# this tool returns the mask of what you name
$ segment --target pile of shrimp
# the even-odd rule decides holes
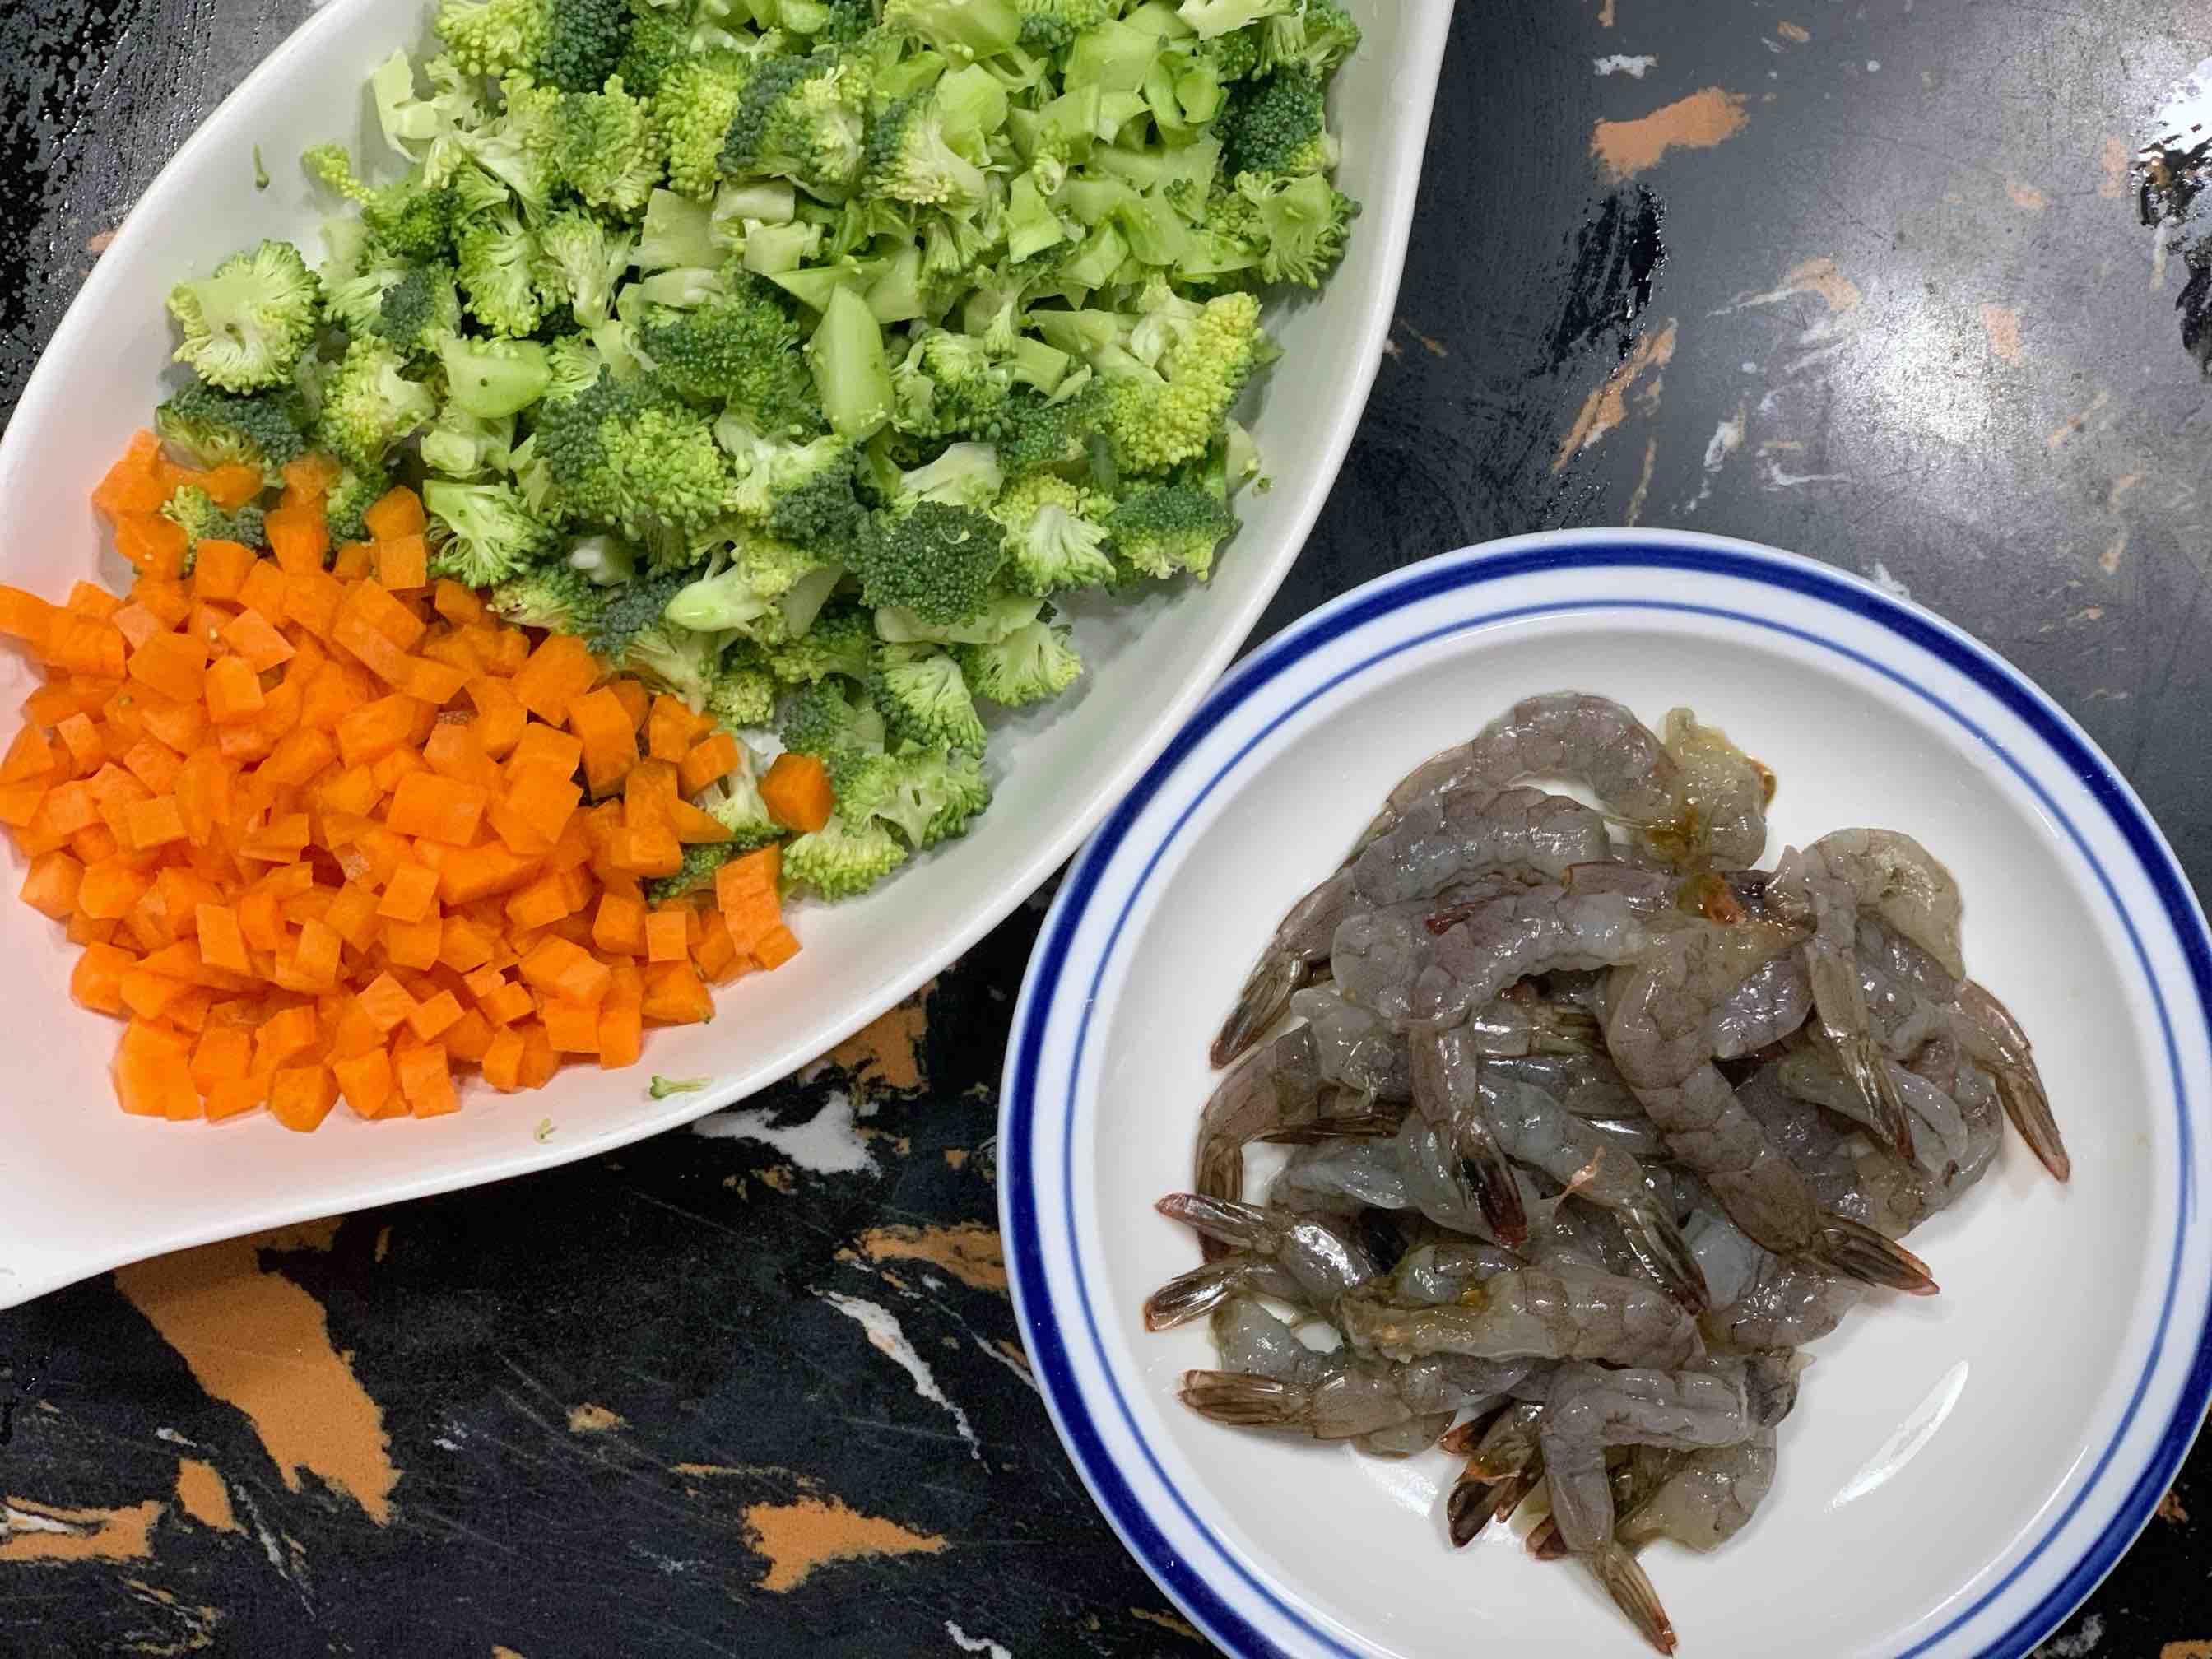
[[[2026,1036],[1998,1000],[1964,975],[1956,883],[1910,836],[1875,828],[1839,830],[1760,870],[1774,775],[1682,708],[1656,733],[1615,702],[1565,691],[1530,698],[1402,781],[1346,860],[1283,920],[1212,1048],[1216,1066],[1232,1066],[1201,1115],[1192,1190],[1158,1206],[1200,1235],[1205,1261],[1152,1296],[1145,1316],[1154,1330],[1208,1315],[1223,1368],[1186,1373],[1180,1397],[1207,1419],[1406,1455],[1440,1444],[1467,1461],[1444,1504],[1454,1545],[1523,1512],[1532,1553],[1577,1560],[1655,1647],[1672,1653],[1675,1633],[1637,1553],[1659,1537],[1710,1551],[1742,1528],[1772,1484],[1778,1423],[1795,1405],[1801,1346],[1831,1332],[1873,1287],[1934,1295],[1929,1267],[1897,1242],[1973,1186],[1994,1161],[2006,1116],[2058,1181],[2069,1165]],[[1245,1201],[1244,1152],[1255,1141],[1293,1148],[1261,1204]],[[1578,785],[1596,809],[1528,781]]]

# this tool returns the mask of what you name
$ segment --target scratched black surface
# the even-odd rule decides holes
[[[2185,261],[2163,272],[2106,152],[2144,137],[2161,98],[2212,46],[2212,5],[2112,0],[2083,8],[1915,0],[1520,0],[1462,6],[1447,63],[1392,352],[1328,512],[1266,628],[1376,572],[1444,548],[1540,526],[1641,520],[1778,543],[1905,586],[2039,678],[2122,763],[2200,883],[2212,875],[2203,416],[2209,394],[2176,325]],[[288,1491],[242,1415],[202,1394],[181,1360],[107,1281],[0,1316],[0,1491],[90,1508],[167,1494],[182,1435],[224,1472],[251,1527],[225,1534],[163,1516],[148,1561],[0,1566],[0,1653],[476,1654],[952,1654],[958,1636],[1028,1655],[1197,1652],[1096,1516],[1060,1456],[1037,1395],[989,1346],[1015,1334],[1000,1295],[910,1273],[896,1287],[836,1254],[867,1225],[991,1221],[993,1097],[1011,997],[1039,915],[1013,918],[931,996],[921,1091],[874,1095],[873,1172],[763,1182],[782,1158],[763,1144],[678,1134],[579,1169],[349,1220],[331,1248],[266,1257],[327,1308],[332,1340],[383,1412],[400,1479],[391,1525],[374,1528],[342,1493]],[[301,0],[13,0],[0,9],[0,409],[12,399],[109,228],[198,118],[299,19]],[[2202,1450],[2163,1516],[2048,1652],[2195,1658],[2212,1635],[2207,1584],[2212,1480]],[[947,1541],[941,1553],[855,1560],[769,1594],[741,1512],[811,1489]],[[1591,123],[1638,115],[1709,85],[1747,98],[1743,132],[1615,185],[1592,166]],[[1561,442],[1591,388],[1671,320],[1677,339],[1661,396],[1562,465]],[[976,1453],[818,1291],[869,1296],[888,1306],[975,1429]],[[1859,295],[1843,312],[1784,279],[1821,258]],[[846,1080],[835,1073],[767,1097],[781,1118],[802,1121]],[[584,1401],[618,1412],[624,1429],[578,1437],[564,1413]],[[669,1471],[684,1462],[750,1469],[707,1488]],[[1593,72],[1609,53],[1656,55],[1643,76]]]

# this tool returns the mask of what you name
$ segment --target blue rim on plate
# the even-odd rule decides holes
[[[2170,1339],[2188,1230],[2197,1209],[2190,1103],[2167,1003],[2136,926],[2078,828],[2033,775],[1984,727],[1930,690],[1852,647],[1769,618],[1708,605],[1596,597],[1465,614],[1416,636],[1395,641],[1312,687],[1253,734],[1202,783],[1144,861],[1113,922],[1109,945],[1069,988],[1081,1010],[1066,1077],[1046,1080],[1042,1059],[1052,1011],[1071,975],[1071,945],[1106,872],[1146,808],[1200,744],[1280,676],[1364,624],[1421,602],[1531,574],[1635,568],[1713,575],[1769,586],[1846,610],[1939,659],[2027,726],[2088,791],[2138,862],[2184,954],[2198,1014],[2212,1008],[2212,935],[2172,854],[2127,785],[2068,716],[2008,664],[1960,631],[1858,580],[1799,557],[1715,538],[1588,532],[1447,555],[1375,581],[1311,614],[1244,661],[1212,692],[1097,832],[1071,870],[1047,920],[1016,1012],[1000,1113],[1000,1208],[1012,1292],[1039,1383],[1066,1447],[1108,1520],[1145,1569],[1214,1640],[1232,1654],[1257,1656],[1278,1650],[1162,1534],[1104,1444],[1069,1362],[1071,1337],[1096,1352],[1115,1408],[1189,1524],[1213,1547],[1221,1566],[1322,1649],[1355,1659],[1355,1650],[1284,1602],[1226,1548],[1160,1470],[1107,1363],[1089,1295],[1080,1295],[1081,1328],[1064,1329],[1048,1291],[1033,1144],[1041,1091],[1075,1086],[1101,979],[1133,906],[1184,823],[1255,747],[1307,704],[1380,662],[1443,637],[1510,620],[1577,611],[1662,610],[1712,617],[1783,634],[1884,677],[1960,725],[2027,786],[2087,861],[2118,915],[2152,994],[2175,1092],[2181,1189],[2154,1341],[2119,1424],[2078,1496],[1996,1585],[1894,1659],[1924,1655],[1988,1608],[2043,1556],[2118,1454]],[[1982,1653],[1989,1659],[2021,1659],[2097,1586],[2145,1526],[2184,1461],[2212,1396],[2212,1314],[2200,1328],[2176,1407],[2145,1466],[2094,1546]],[[1060,1194],[1068,1258],[1079,1288],[1084,1280],[1072,1192]]]

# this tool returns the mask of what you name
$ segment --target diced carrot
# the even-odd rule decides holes
[[[395,682],[402,690],[431,705],[441,708],[458,696],[474,673],[473,668],[464,668],[426,657],[408,657],[399,678]]]
[[[121,981],[124,975],[134,967],[138,958],[131,952],[111,945],[94,942],[84,948],[72,970],[70,987],[72,998],[82,1006],[94,1012],[112,1015],[122,1014]]]
[[[643,917],[642,933],[647,960],[655,963],[690,962],[690,918],[686,909],[657,910]],[[602,915],[608,900],[602,900]]]
[[[776,892],[781,875],[781,851],[777,846],[770,845],[726,860],[716,872],[715,888],[717,902],[725,910],[741,899],[763,894],[773,896]]]
[[[795,936],[787,925],[779,922],[765,931],[754,943],[750,954],[760,968],[772,971],[795,956],[800,948]]]
[[[572,908],[563,884],[558,876],[543,877],[512,895],[505,907],[506,914],[517,929],[543,928],[572,913]]]
[[[540,1015],[551,1047],[557,1052],[597,1056],[599,1051],[600,1007],[597,1001],[581,1001],[555,996],[549,998]]]
[[[631,955],[643,953],[648,946],[652,919],[647,916],[641,900],[611,891],[602,895],[593,920],[592,938],[595,947],[601,952]],[[678,933],[681,937],[681,921],[678,918]]]
[[[573,699],[568,707],[567,724],[582,744],[587,787],[595,796],[611,793],[639,760],[636,730],[620,699],[609,689],[604,687]]]
[[[233,600],[238,599],[258,555],[241,543],[208,538],[200,542],[196,550],[192,579],[193,590],[199,598]]]
[[[311,1133],[320,1126],[337,1103],[337,1084],[330,1067],[319,1064],[276,1069],[270,1079],[268,1103],[271,1115],[286,1127],[299,1133]]]
[[[421,864],[410,862],[402,866],[386,882],[384,893],[375,912],[378,915],[406,922],[416,922],[436,909],[437,872]]]
[[[511,1028],[498,1031],[492,1038],[479,1063],[484,1079],[502,1092],[514,1092],[522,1086],[520,1079],[525,1054],[525,1042],[522,1036]]]
[[[556,724],[566,723],[571,702],[585,695],[598,678],[599,669],[583,642],[571,635],[549,634],[514,675],[511,687],[526,708],[540,719]]]
[[[166,628],[175,629],[185,621],[191,608],[191,599],[182,582],[173,578],[142,574],[132,585],[130,602],[154,614]]]
[[[278,564],[289,576],[322,572],[331,546],[328,525],[319,506],[298,505],[280,507],[264,515],[264,535]]]
[[[685,845],[721,843],[732,838],[731,830],[710,813],[680,798],[668,804],[672,830],[679,842]]]
[[[596,1003],[604,994],[611,980],[611,969],[578,945],[560,938],[549,938],[538,945],[519,965],[524,979],[550,995],[578,1002]]]
[[[55,850],[32,860],[19,896],[27,903],[55,921],[65,921],[76,912],[78,893],[84,874],[84,866],[67,851]]]
[[[470,1010],[444,1031],[440,1040],[447,1049],[449,1060],[467,1064],[480,1064],[497,1033],[485,1016],[478,1011]]]
[[[198,701],[178,702],[149,692],[139,698],[141,722],[146,734],[180,756],[190,752],[199,744],[208,726],[203,702]]]
[[[344,642],[363,626],[382,636],[403,653],[412,653],[427,630],[427,623],[406,604],[377,584],[365,581],[354,583],[346,588],[333,629],[334,636]]]
[[[260,558],[249,568],[235,598],[243,609],[253,611],[271,622],[283,615],[289,587],[285,574],[273,559]]]
[[[374,564],[374,545],[368,543],[349,542],[338,546],[331,557],[330,573],[345,582],[366,579],[372,574]]]
[[[610,1004],[600,1010],[598,1036],[598,1056],[602,1068],[611,1069],[635,1064],[641,1054],[642,1038],[641,1005],[635,1003]]]
[[[498,936],[465,916],[453,915],[443,917],[438,961],[447,968],[464,973],[475,969],[490,960],[500,942]]]
[[[59,770],[62,761],[43,731],[34,725],[27,725],[20,730],[0,761],[0,784],[19,782],[49,777]]]
[[[258,608],[247,608],[229,621],[222,629],[222,641],[258,675],[292,659],[297,649]]]
[[[114,1073],[118,1101],[127,1114],[182,1120],[198,1115],[201,1103],[189,1073],[190,1050],[181,1035],[133,1019],[119,1047]]]
[[[204,1115],[210,1121],[225,1121],[259,1109],[268,1099],[270,1079],[267,1074],[250,1074],[244,1078],[218,1081],[207,1093],[204,1103]]]
[[[645,972],[645,990],[640,1010],[642,1018],[663,1024],[703,1023],[712,1018],[713,999],[697,971],[687,960],[650,963]]]
[[[243,657],[228,653],[210,665],[205,680],[205,698],[210,717],[218,724],[231,724],[252,718],[260,712],[265,702],[258,675]]]
[[[428,519],[420,496],[413,489],[403,485],[393,488],[363,513],[362,519],[370,537],[380,542],[422,534],[427,529]]]
[[[430,769],[445,777],[489,787],[500,782],[500,769],[496,763],[485,754],[478,740],[473,720],[441,720],[422,750]]]
[[[380,974],[356,994],[358,1002],[379,1030],[388,1033],[406,1019],[415,1010],[415,999],[388,972]]]
[[[459,1104],[452,1081],[447,1052],[443,1046],[432,1042],[398,1049],[394,1060],[398,1083],[413,1116],[420,1118],[447,1115],[457,1110]]]
[[[310,917],[302,921],[292,953],[291,970],[301,988],[321,992],[336,988],[342,960],[341,938],[326,922]]]
[[[629,829],[673,829],[672,805],[679,799],[678,769],[666,762],[642,758],[630,769],[623,784],[623,824]]]
[[[437,614],[458,626],[480,623],[487,614],[484,605],[471,587],[449,579],[441,578],[435,583],[433,604]]]
[[[683,701],[665,692],[653,697],[646,724],[646,751],[650,757],[680,763],[695,744],[697,728],[693,713]]]
[[[331,639],[338,611],[348,588],[342,580],[319,568],[284,571],[282,615],[320,639]]]
[[[129,514],[153,512],[164,503],[171,492],[155,470],[161,458],[160,441],[150,430],[136,433],[124,455],[111,468],[92,495],[95,507],[112,520]]]
[[[228,905],[209,903],[196,906],[194,915],[201,956],[209,965],[240,975],[252,970],[236,909]]]
[[[699,970],[709,984],[720,986],[751,969],[750,956],[738,948],[722,912],[717,908],[702,915],[700,937],[692,945],[692,955]]]
[[[365,1121],[378,1117],[393,1094],[395,1082],[389,1052],[380,1046],[362,1054],[333,1060],[331,1069],[348,1107]]]
[[[419,1003],[408,1018],[407,1024],[416,1037],[426,1042],[434,1039],[460,1018],[464,1011],[451,990],[441,990],[427,1000]]]
[[[293,789],[303,787],[319,774],[336,756],[336,745],[328,734],[311,728],[295,730],[278,742],[258,768],[260,775]]]
[[[634,733],[644,731],[649,712],[651,696],[641,683],[633,678],[623,677],[612,681],[606,689],[614,696],[629,714]]]
[[[401,779],[386,809],[386,823],[396,831],[465,848],[473,842],[489,799],[489,792],[481,785],[465,784],[425,771]]]
[[[21,588],[0,585],[0,634],[23,640],[37,654],[44,654],[53,630],[64,615],[62,609]]]
[[[126,668],[131,678],[167,696],[184,701],[200,699],[208,655],[206,643],[183,635],[165,633],[152,636],[131,653]]]
[[[148,640],[167,630],[167,626],[161,618],[143,605],[134,602],[125,604],[111,619],[133,650]]]
[[[298,506],[311,502],[320,503],[331,486],[342,476],[342,465],[331,455],[317,451],[300,457],[283,466],[283,506]]]
[[[118,919],[125,915],[151,886],[153,878],[127,858],[117,856],[88,866],[81,881],[77,900],[78,908],[94,920]]]
[[[828,824],[836,803],[826,766],[817,757],[788,751],[778,757],[762,780],[759,792],[771,817],[781,826],[805,835],[817,831]]]
[[[482,673],[469,682],[465,688],[477,712],[475,725],[481,750],[496,762],[507,758],[523,735],[528,714],[506,681]]]
[[[413,923],[384,921],[381,933],[386,956],[393,965],[415,969],[426,969],[436,962],[442,945],[442,919],[434,915]]]
[[[186,832],[182,814],[174,795],[158,795],[149,799],[132,804],[126,811],[130,842],[134,849],[142,852],[184,837]]]
[[[462,904],[511,890],[532,879],[541,867],[541,860],[517,854],[495,842],[457,850],[439,866],[441,902],[449,906]]]
[[[249,1075],[252,1040],[246,1030],[236,1026],[217,1025],[206,1027],[193,1050],[189,1072],[196,1086],[204,1094],[220,1082]]]
[[[358,707],[339,720],[336,730],[340,756],[348,765],[376,761],[410,740],[420,704],[404,694],[395,694]]]
[[[503,1025],[530,1018],[537,1011],[538,1000],[527,986],[516,981],[507,981],[479,1000],[478,1006],[489,1020],[496,1024]]]
[[[156,513],[127,514],[115,523],[115,540],[118,552],[143,574],[172,580],[181,575],[190,539],[182,526]]]
[[[742,757],[736,738],[726,731],[718,731],[691,746],[681,758],[680,784],[684,795],[697,795],[711,783],[723,778],[737,769]]]
[[[416,590],[428,586],[427,544],[420,532],[380,538],[375,544],[374,564],[377,583],[389,590]]]

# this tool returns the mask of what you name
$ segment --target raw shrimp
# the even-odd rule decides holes
[[[1960,1107],[1936,1085],[1895,1060],[1884,1057],[1876,1061],[1888,1075],[1888,1085],[1912,1116],[1915,1164],[1940,1182],[1948,1183],[1969,1152],[1966,1125]],[[1790,1093],[1869,1128],[1865,1102],[1852,1079],[1844,1074],[1822,1047],[1812,1046],[1785,1056],[1778,1064],[1782,1086]]]
[[[1688,1246],[1646,1180],[1642,1167],[1539,1088],[1508,1079],[1486,1079],[1480,1085],[1485,1116],[1505,1156],[1543,1171],[1575,1196],[1611,1212],[1620,1224],[1627,1244],[1645,1272],[1694,1315],[1708,1305],[1706,1288]]]
[[[1776,1467],[1776,1434],[1772,1427],[1755,1427],[1746,1438],[1732,1446],[1699,1449],[1681,1459],[1656,1490],[1632,1507],[1623,1507],[1613,1532],[1618,1542],[1633,1552],[1663,1536],[1695,1551],[1710,1552],[1738,1533],[1771,1491]]]
[[[1797,953],[1784,951],[1759,964],[1717,1005],[1710,1025],[1713,1059],[1729,1060],[1753,1054],[1793,1034],[1803,1024],[1811,1007],[1811,984],[1804,965]]]
[[[1767,835],[1764,812],[1775,791],[1774,774],[1741,750],[1718,728],[1703,726],[1688,708],[1671,710],[1664,721],[1665,748],[1678,767],[1675,807],[1670,823],[1647,830],[1647,840],[1676,867],[1709,867],[1724,871],[1753,866],[1763,854]]]
[[[1168,1281],[1148,1298],[1142,1311],[1148,1330],[1167,1329],[1212,1311],[1232,1298],[1260,1294],[1297,1305],[1310,1305],[1305,1287],[1297,1277],[1267,1257],[1243,1250],[1229,1250]]]
[[[1440,933],[1434,908],[1425,902],[1355,913],[1340,927],[1333,944],[1334,991],[1344,1000],[1373,1014],[1395,1032],[1411,1025],[1413,989],[1436,957]],[[1486,1004],[1471,1011],[1463,1023],[1478,1036],[1485,1057],[1589,1054],[1600,1042],[1595,1012],[1574,1002],[1535,998],[1509,984]]]
[[[1812,925],[1812,934],[1804,947],[1816,1018],[1814,1028],[1865,1100],[1875,1133],[1902,1158],[1913,1157],[1911,1116],[1884,1069],[1872,1030],[1856,957],[1860,912],[1872,912],[1956,977],[1961,971],[1958,928],[1961,899],[1950,873],[1911,837],[1895,831],[1855,829],[1833,832],[1802,850],[1784,853],[1765,896],[1770,908]]]
[[[1278,1429],[1328,1441],[1361,1437],[1419,1423],[1430,1445],[1461,1409],[1485,1409],[1497,1401],[1498,1391],[1485,1387],[1486,1363],[1444,1354],[1400,1364],[1342,1350],[1328,1352],[1310,1349],[1288,1376],[1261,1376],[1231,1370],[1186,1371],[1180,1396],[1187,1406],[1213,1420],[1241,1426]]]
[[[1226,1369],[1280,1378],[1291,1376],[1306,1356],[1315,1352],[1299,1338],[1295,1329],[1251,1297],[1240,1296],[1225,1300],[1212,1311],[1209,1327],[1218,1354]]]
[[[1524,699],[1468,742],[1446,750],[1416,769],[1393,788],[1382,813],[1370,823],[1358,844],[1362,848],[1389,832],[1412,811],[1439,794],[1474,784],[1499,787],[1526,777],[1571,781],[1589,789],[1609,814],[1635,823],[1663,822],[1674,817],[1680,788],[1679,766],[1660,738],[1618,702],[1592,696],[1564,690]]]
[[[1713,1004],[1735,982],[1746,957],[1777,948],[1778,933],[1767,925],[1747,923],[1733,927],[1692,924],[1658,938],[1631,971],[1617,974],[1610,994],[1607,1032],[1609,1050],[1648,1112],[1664,1131],[1677,1158],[1699,1174],[1742,1231],[1778,1255],[1813,1255],[1838,1272],[1923,1295],[1936,1289],[1923,1263],[1872,1230],[1846,1218],[1820,1213],[1808,1184],[1743,1107],[1721,1073],[1701,1053],[1708,1043]]]
[[[1413,1097],[1415,1111],[1435,1133],[1439,1147],[1445,1152],[1444,1170],[1460,1200],[1471,1201],[1485,1218],[1491,1237],[1511,1244],[1526,1237],[1526,1218],[1508,1161],[1485,1115],[1480,1094],[1477,1040],[1464,1027],[1447,1030],[1421,1029],[1414,1032],[1412,1046]]]
[[[1605,858],[1611,849],[1601,817],[1574,800],[1535,790],[1476,788],[1454,791],[1422,804],[1351,863],[1302,898],[1281,923],[1251,973],[1212,1047],[1213,1064],[1225,1066],[1274,1023],[1291,995],[1328,953],[1332,939],[1344,919],[1362,910],[1437,898],[1481,883],[1498,889],[1519,884],[1525,877],[1557,877],[1572,865]]]
[[[1469,1286],[1456,1306],[1403,1308],[1366,1296],[1346,1296],[1336,1304],[1332,1316],[1353,1346],[1395,1358],[1413,1358],[1433,1353],[1458,1353],[1488,1358],[1526,1357],[1602,1360],[1612,1364],[1676,1366],[1696,1356],[1701,1346],[1694,1322],[1664,1292],[1647,1283],[1593,1271],[1527,1268],[1499,1273]]]
[[[1624,891],[1615,885],[1617,866],[1596,866],[1589,878],[1607,890],[1577,890],[1583,871],[1571,872],[1567,884],[1539,887],[1475,905],[1437,937],[1431,959],[1413,983],[1408,999],[1409,1019],[1417,1025],[1443,1027],[1458,1024],[1517,979],[1553,969],[1617,966],[1634,960],[1649,948],[1661,928],[1680,925],[1668,913],[1665,882]]]
[[[1616,1370],[1578,1364],[1560,1367],[1540,1425],[1540,1440],[1559,1534],[1639,1631],[1662,1651],[1672,1651],[1674,1634],[1648,1579],[1629,1550],[1613,1537],[1614,1509],[1605,1453],[1610,1445],[1638,1443],[1687,1451],[1739,1444],[1751,1431],[1749,1407],[1741,1380],[1704,1371]]]
[[[1833,1276],[1817,1262],[1778,1256],[1764,1249],[1717,1210],[1694,1217],[1686,1230],[1717,1304],[1701,1321],[1708,1338],[1743,1350],[1787,1350],[1829,1333],[1865,1297],[1866,1285],[1850,1278]]]
[[[1376,1267],[1353,1240],[1327,1218],[1264,1209],[1194,1194],[1178,1194],[1162,1199],[1156,1206],[1160,1212],[1288,1273],[1310,1306],[1322,1307],[1376,1277]],[[1192,1306],[1197,1287],[1212,1283],[1186,1273],[1171,1281],[1146,1303],[1147,1327],[1158,1328],[1207,1310],[1218,1297]],[[1210,1263],[1194,1273],[1203,1276],[1218,1265]]]
[[[2004,1109],[2031,1150],[2055,1178],[2063,1182],[2070,1176],[2070,1164],[2027,1039],[2010,1012],[1988,991],[1971,980],[1963,982],[1957,1005],[1960,1016],[1953,1030],[1970,1058],[1993,1075]]]

